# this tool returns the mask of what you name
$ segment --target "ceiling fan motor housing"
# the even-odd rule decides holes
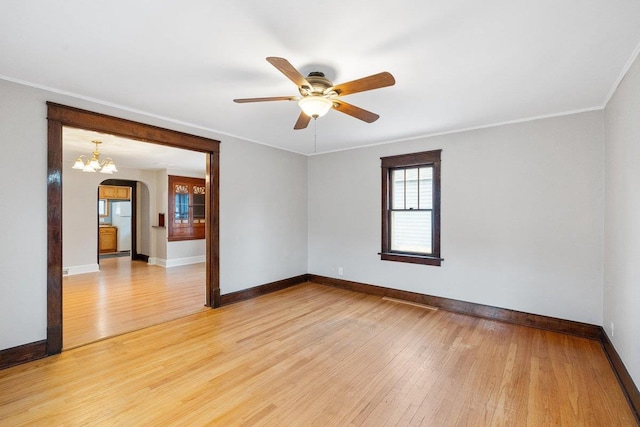
[[[308,77],[306,77],[307,82],[311,85],[311,91],[304,87],[299,88],[300,93],[304,96],[315,95],[330,95],[329,93],[325,93],[325,91],[333,86],[333,83],[325,77],[324,73],[316,71],[309,73]]]

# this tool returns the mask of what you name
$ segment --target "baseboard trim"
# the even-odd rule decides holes
[[[399,299],[443,309],[447,311],[552,331],[595,340],[600,342],[638,423],[640,426],[640,392],[603,328],[599,326],[583,323],[468,302],[361,283],[311,274],[304,274],[293,277],[261,285],[232,293],[221,295],[221,305],[224,306],[281,290],[309,281],[314,283],[377,296]],[[39,359],[47,356],[47,341],[43,340],[7,349],[0,350],[0,369],[6,368]]]
[[[301,275],[281,280],[261,285],[232,293],[221,295],[221,305],[223,306],[250,299],[259,296],[264,295],[294,286],[308,281],[308,274]]]
[[[437,307],[449,311],[523,326],[527,326],[592,339],[599,340],[601,327],[594,325],[561,319],[479,304],[441,297],[437,297],[424,294],[372,285],[310,274],[308,280],[314,283],[329,285],[333,287],[365,293],[378,296],[401,299],[421,304]]]
[[[180,258],[166,259],[153,257],[149,257],[147,260],[148,264],[157,265],[166,268],[202,263],[206,262],[204,254],[200,256],[186,257]]]
[[[440,297],[433,296],[356,282],[322,276],[309,274],[308,281],[319,284],[372,295],[405,300],[416,303],[437,307],[447,311],[519,325],[532,327],[594,340],[600,342],[639,426],[640,424],[640,392],[603,328],[600,326],[511,310]]]
[[[615,374],[635,417],[637,423],[640,425],[640,392],[638,388],[635,384],[627,369],[608,336],[603,328],[600,328],[601,332],[599,339],[605,353]]]
[[[144,254],[137,253],[132,256],[133,261],[134,260],[138,260],[143,261],[148,263],[150,258],[149,256]]]
[[[68,276],[88,273],[99,272],[99,264],[94,264],[80,265],[72,266],[62,267],[63,276]]]
[[[13,366],[46,357],[47,355],[47,344],[45,340],[35,342],[22,345],[11,348],[0,350],[0,370]]]

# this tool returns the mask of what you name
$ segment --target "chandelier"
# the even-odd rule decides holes
[[[95,144],[95,149],[92,153],[91,159],[84,161],[85,157],[83,154],[77,158],[72,168],[81,170],[84,172],[95,172],[99,171],[104,174],[111,174],[118,171],[115,164],[111,158],[107,158],[100,162],[100,154],[98,146],[102,142],[98,140],[94,140],[91,142]]]

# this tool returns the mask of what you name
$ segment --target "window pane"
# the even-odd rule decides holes
[[[392,209],[404,209],[404,196],[405,184],[404,169],[400,169],[398,170],[393,170],[391,174],[392,198]]]
[[[189,194],[175,194],[175,219],[179,224],[182,220],[186,220],[188,223],[189,215]]]
[[[433,207],[432,203],[433,181],[433,167],[422,167],[419,169],[420,187],[420,209],[432,209]]]
[[[205,216],[205,194],[193,194],[193,214],[194,222],[204,222]]]
[[[391,250],[396,251],[431,254],[432,250],[432,241],[431,237],[432,219],[432,211],[396,211],[391,213],[391,237]]]
[[[193,185],[193,217],[194,223],[205,223],[205,198],[206,186]]]
[[[406,179],[405,183],[406,189],[406,205],[405,209],[418,209],[418,168],[412,168],[410,169],[406,169]]]

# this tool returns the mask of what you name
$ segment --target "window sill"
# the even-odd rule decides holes
[[[430,256],[396,253],[385,252],[379,254],[382,260],[411,263],[436,266],[441,266],[441,262],[445,260],[438,257]]]

